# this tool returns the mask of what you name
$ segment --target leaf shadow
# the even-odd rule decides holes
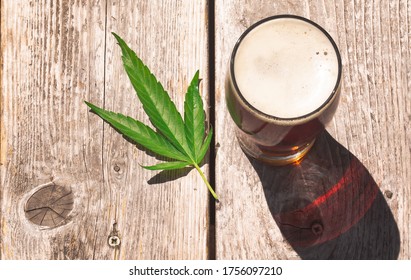
[[[183,168],[172,170],[164,170],[160,171],[155,175],[148,180],[146,181],[150,185],[155,185],[162,184],[168,182],[174,181],[187,175],[194,168],[188,166]],[[122,134],[123,138],[130,143],[136,146],[139,151],[143,152],[147,155],[152,157],[162,162],[172,160],[159,155],[147,149],[143,146],[124,135]]]
[[[187,175],[193,168],[191,167],[187,167],[185,168],[173,170],[165,170],[161,171],[152,177],[147,181],[148,184],[153,185],[160,184],[177,180],[178,179]]]
[[[268,166],[248,157],[260,178],[269,209],[284,238],[303,259],[398,259],[400,247],[400,236],[397,224],[388,204],[375,181],[367,169],[357,158],[325,131],[317,140],[312,149],[300,163],[280,167]]]

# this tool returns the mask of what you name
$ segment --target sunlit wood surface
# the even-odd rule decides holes
[[[0,259],[345,259],[410,259],[411,245],[411,4],[409,0],[389,1],[296,1],[292,0],[262,1],[241,0],[201,1],[101,1],[57,0],[29,1],[1,0],[0,157]],[[244,30],[259,19],[276,14],[295,14],[309,18],[321,25],[332,35],[340,50],[343,63],[343,76],[340,104],[333,121],[300,165],[275,168],[257,162],[243,154],[234,136],[234,125],[225,107],[224,86],[230,54],[235,42]],[[153,164],[158,160],[124,138],[87,109],[83,101],[87,100],[102,107],[148,121],[123,69],[120,54],[111,32],[119,34],[137,53],[159,79],[182,111],[185,91],[196,70],[200,69],[201,89],[207,115],[216,132],[214,142],[203,167],[220,197],[220,203],[214,202],[195,170],[159,173],[142,169],[139,164]]]

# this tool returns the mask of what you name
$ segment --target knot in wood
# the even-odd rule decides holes
[[[115,164],[113,168],[115,172],[119,172],[121,168],[116,164]]]
[[[53,184],[42,187],[42,188],[33,193],[27,201],[24,209],[26,218],[31,222],[37,225],[48,228],[53,228],[64,224],[73,208],[74,202],[74,198],[73,193],[70,187],[65,187]]]

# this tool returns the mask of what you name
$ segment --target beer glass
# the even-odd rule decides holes
[[[339,98],[342,67],[339,51],[331,36],[320,26],[308,19],[293,15],[277,15],[262,20],[254,24],[243,33],[235,44],[230,60],[228,75],[226,81],[226,103],[231,116],[237,126],[236,133],[239,143],[245,153],[252,157],[274,165],[285,165],[299,161],[312,147],[316,138],[330,121],[336,110]]]

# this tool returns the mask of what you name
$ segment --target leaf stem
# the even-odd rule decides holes
[[[194,164],[193,164],[195,168],[196,168],[200,175],[203,180],[211,193],[218,203],[219,201],[217,194],[214,191],[204,174],[200,168],[195,162]]]

